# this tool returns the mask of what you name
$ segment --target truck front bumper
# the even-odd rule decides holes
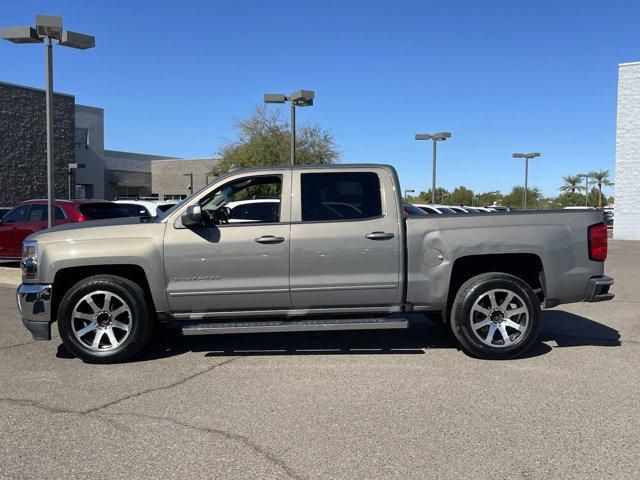
[[[609,292],[610,287],[614,284],[614,279],[608,276],[592,277],[589,282],[585,298],[585,302],[597,302],[611,300],[615,295]]]
[[[17,302],[24,326],[29,330],[34,340],[51,340],[51,312],[52,286],[47,284],[21,284],[17,290]]]

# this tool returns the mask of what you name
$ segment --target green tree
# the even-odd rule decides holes
[[[501,205],[503,196],[500,191],[496,190],[496,191],[485,192],[477,195],[477,205],[480,206]]]
[[[553,204],[552,208],[564,208],[570,206],[581,206],[585,205],[585,198],[584,194],[580,193],[567,191],[559,195],[553,200]]]
[[[503,197],[503,203],[504,205],[512,208],[523,209],[523,197],[524,187],[519,185],[513,187],[510,193]],[[527,191],[527,209],[535,209],[540,208],[541,190],[537,187],[530,187]]]
[[[565,183],[558,188],[559,191],[574,193],[578,190],[579,191],[584,190],[584,186],[581,185],[583,181],[583,177],[576,175],[568,175],[562,177]]]
[[[258,105],[255,109],[251,117],[247,119],[237,121],[235,127],[238,133],[237,139],[224,146],[219,153],[221,160],[212,173],[219,175],[227,172],[231,167],[248,167],[290,164],[290,124],[283,118],[281,110],[269,109],[262,105]],[[307,124],[298,127],[296,133],[296,164],[329,164],[337,162],[340,158],[340,153],[337,147],[332,133],[314,124]]]
[[[602,208],[602,186],[612,186],[615,184],[609,180],[609,170],[600,170],[598,171],[593,171],[589,173],[590,181],[591,179],[595,180],[598,188],[598,208]]]
[[[454,189],[449,198],[449,203],[453,205],[465,205],[470,206],[473,202],[473,191],[463,186],[459,186]]]

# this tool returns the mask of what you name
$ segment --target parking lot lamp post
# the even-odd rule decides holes
[[[525,181],[523,195],[523,210],[527,211],[527,203],[528,181],[528,163],[529,159],[539,157],[541,153],[535,152],[530,153],[514,153],[513,158],[525,158]]]
[[[295,146],[296,140],[295,111],[295,106],[299,107],[312,106],[315,95],[315,91],[305,90],[299,90],[289,95],[279,94],[264,94],[264,103],[284,103],[289,100],[290,104],[290,133],[291,137],[290,144],[290,162],[292,166],[296,164]]]
[[[443,141],[451,137],[451,132],[440,132],[433,134],[415,134],[415,140],[432,140],[433,144],[432,174],[432,204],[435,204],[436,173],[436,145],[438,141]]]
[[[589,196],[589,189],[588,191],[589,183],[589,175],[587,174],[578,174],[579,177],[583,177],[585,180],[585,206],[588,207],[589,205],[588,198],[589,200],[588,194]]]
[[[416,191],[413,189],[405,189],[404,194],[404,199],[406,200],[408,197],[408,193],[413,193]]]
[[[193,192],[193,173],[186,173],[182,175],[184,176],[188,176],[190,178],[189,189],[189,194],[192,194]]]
[[[52,47],[54,41],[59,45],[80,49],[87,49],[95,46],[95,37],[74,32],[63,30],[61,16],[36,15],[36,28],[30,27],[6,27],[2,29],[2,38],[15,44],[32,43],[45,43],[46,106],[47,132],[47,180],[48,214],[48,227],[51,228],[54,224],[55,217],[54,212],[55,182],[53,124],[54,119],[53,110],[53,68]]]

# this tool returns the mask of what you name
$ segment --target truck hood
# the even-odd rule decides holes
[[[26,240],[34,240],[39,242],[39,244],[47,244],[61,242],[71,242],[91,240],[123,239],[134,238],[146,238],[156,235],[162,235],[165,227],[165,223],[151,223],[141,222],[139,218],[135,217],[124,217],[111,219],[69,223],[35,233],[29,236]]]

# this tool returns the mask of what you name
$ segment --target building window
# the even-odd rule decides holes
[[[81,128],[75,127],[75,149],[88,149],[88,128]]]
[[[183,194],[165,194],[164,196],[164,200],[181,200],[187,198],[187,195]]]
[[[94,195],[94,186],[91,184],[75,184],[75,197],[73,198],[80,199],[92,199]]]

